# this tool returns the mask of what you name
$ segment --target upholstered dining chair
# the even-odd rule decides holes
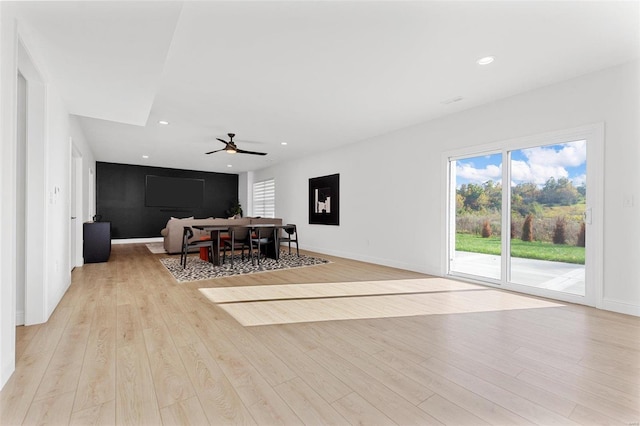
[[[210,239],[204,240],[200,240],[188,241],[194,236],[192,228],[188,226],[183,226],[183,234],[181,256],[181,260],[180,262],[183,268],[186,268],[189,249],[194,248],[208,248],[209,259],[211,259],[213,255],[212,250],[212,242]]]
[[[228,231],[229,238],[222,241],[224,245],[223,254],[223,264],[225,264],[227,248],[229,248],[231,253],[231,265],[233,268],[234,262],[234,253],[237,248],[241,249],[241,258],[244,262],[244,252],[245,248],[248,249],[250,257],[252,258],[250,239],[250,228],[246,226],[240,226],[236,227],[230,227]]]
[[[279,237],[279,243],[288,242],[288,249],[290,255],[291,253],[291,242],[295,243],[297,256],[300,256],[299,252],[298,239],[297,228],[295,224],[288,224],[281,228],[283,231]]]

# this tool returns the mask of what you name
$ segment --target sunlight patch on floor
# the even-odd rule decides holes
[[[216,303],[244,326],[250,326],[325,321],[399,317],[421,315],[453,314],[525,309],[559,307],[564,305],[527,296],[500,291],[481,286],[440,278],[425,278],[422,279],[311,284],[298,284],[213,288],[202,288],[198,289],[211,301]]]
[[[302,298],[378,295],[405,293],[462,290],[483,290],[488,287],[439,278],[422,278],[398,280],[350,282],[298,284],[251,286],[208,288],[200,288],[199,290],[212,301],[216,303]]]

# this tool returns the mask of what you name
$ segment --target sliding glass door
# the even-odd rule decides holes
[[[510,151],[510,212],[511,216],[510,235],[510,282],[530,286],[585,296],[586,194],[586,140],[570,142]]]
[[[597,198],[597,191],[591,190],[589,181],[601,188],[601,182],[589,174],[593,173],[593,166],[587,171],[587,156],[591,139],[597,132],[593,129],[589,132],[577,132],[573,135],[557,135],[525,141],[507,142],[492,149],[447,156],[448,174],[448,248],[447,271],[449,275],[472,279],[524,292],[589,304],[593,304],[593,288],[587,287],[589,260],[595,256],[594,251],[589,249],[589,234],[592,223],[591,197]]]
[[[502,153],[489,153],[482,155],[451,160],[451,176],[455,206],[452,210],[453,218],[452,225],[455,230],[453,234],[454,241],[454,249],[451,253],[450,271],[464,275],[477,276],[497,281],[501,280],[502,248],[501,240],[502,220]]]

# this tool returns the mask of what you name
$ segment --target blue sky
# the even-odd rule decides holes
[[[551,177],[557,179],[561,177],[569,178],[575,186],[579,186],[586,181],[586,140],[577,141],[554,145],[550,145],[512,151],[512,186],[525,182],[533,182],[541,186]],[[472,183],[481,184],[489,180],[500,182],[502,171],[502,158],[500,153],[459,160],[456,163],[456,185],[458,188],[461,184]]]

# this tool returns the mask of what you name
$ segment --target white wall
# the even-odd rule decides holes
[[[47,275],[45,279],[46,297],[46,321],[62,298],[71,281],[70,271],[67,267],[70,263],[69,255],[70,233],[70,196],[71,192],[69,175],[71,163],[70,134],[69,115],[53,85],[49,84],[47,88],[47,134],[46,145],[47,157],[45,174],[46,178],[45,183],[48,200],[45,227],[47,257],[45,270]]]
[[[12,48],[15,44],[15,26],[5,10],[5,5],[0,2],[0,158],[0,266],[0,386],[4,385],[13,371],[15,362],[15,287],[12,283],[16,280],[15,256],[10,253],[15,253],[15,202],[11,202],[15,197],[15,145],[12,141],[16,138],[15,119],[16,86],[14,74],[17,62],[16,51]]]
[[[251,179],[253,174],[252,172],[245,172],[238,175],[238,200],[242,207],[244,216],[249,216],[251,213],[251,201],[248,197],[251,191],[252,183]]]
[[[71,282],[69,266],[70,186],[70,166],[71,152],[70,137],[74,137],[83,152],[83,192],[88,190],[89,169],[95,170],[94,157],[79,129],[75,127],[54,85],[45,79],[43,126],[44,168],[39,176],[29,176],[28,180],[41,178],[44,182],[44,209],[43,216],[44,226],[40,241],[46,253],[42,267],[43,273],[36,296],[44,297],[39,312],[27,312],[27,317],[36,318],[30,323],[45,322],[58,304]],[[0,146],[2,154],[0,161],[0,187],[2,191],[0,214],[0,304],[0,386],[4,385],[14,370],[15,360],[15,290],[16,268],[15,246],[16,160],[15,140],[16,84],[18,64],[18,42],[19,36],[34,60],[36,66],[46,78],[46,69],[20,30],[20,24],[16,17],[11,3],[0,2],[0,112]],[[27,300],[31,290],[27,288]]]
[[[83,202],[82,211],[82,218],[77,218],[83,222],[92,220],[92,217],[95,212],[95,204],[91,207],[90,202],[95,203],[95,199],[90,198],[92,182],[90,177],[92,173],[95,177],[95,157],[81,128],[77,116],[70,115],[70,134],[73,140],[73,143],[82,156],[82,179],[83,183],[82,188],[82,198]]]
[[[443,243],[441,229],[443,223],[441,202],[443,198],[442,153],[449,150],[534,135],[601,122],[605,122],[604,290],[603,308],[640,315],[640,223],[638,216],[640,177],[639,167],[640,113],[640,64],[634,62],[499,101],[308,158],[300,159],[255,172],[255,181],[271,177],[276,179],[277,202],[276,215],[289,223],[297,223],[303,248],[315,251],[438,275],[442,274]],[[340,173],[340,226],[308,225],[308,178]],[[623,209],[623,196],[631,196],[636,200],[633,207]]]

